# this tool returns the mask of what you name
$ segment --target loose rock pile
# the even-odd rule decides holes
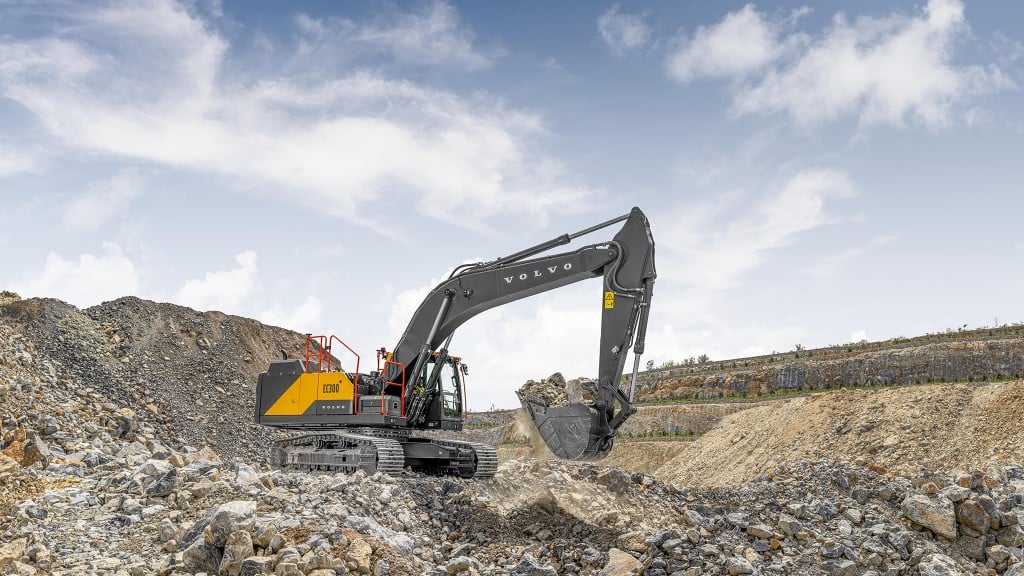
[[[529,402],[546,406],[560,406],[568,403],[583,402],[592,402],[596,384],[587,378],[578,378],[566,381],[562,374],[556,372],[547,378],[539,381],[529,380],[515,392],[522,403]]]
[[[218,312],[200,313],[187,308],[126,297],[83,310],[54,299],[20,299],[10,292],[0,307],[0,322],[9,326],[23,340],[33,344],[46,384],[91,389],[106,401],[141,414],[172,447],[211,445],[226,457],[239,457],[258,462],[266,458],[265,446],[280,433],[253,423],[252,397],[257,375],[284,352],[290,357],[302,357],[305,339],[301,334]]]

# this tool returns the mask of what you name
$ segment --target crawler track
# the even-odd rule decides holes
[[[323,432],[296,436],[275,442],[272,448],[272,463],[276,466],[287,469],[307,471],[314,470],[325,470],[350,473],[360,469],[369,474],[379,471],[390,474],[398,474],[404,467],[404,455],[401,445],[397,440],[344,432]]]
[[[488,479],[494,477],[497,470],[498,460],[496,450],[492,447],[485,444],[462,441],[439,439],[434,439],[432,443],[449,448],[458,449],[460,455],[457,474],[464,477],[471,477],[475,479]],[[473,472],[467,475],[468,469]]]
[[[371,474],[378,472],[397,475],[406,465],[405,446],[431,444],[442,448],[451,456],[431,461],[413,469],[428,473],[458,476],[464,478],[491,479],[497,471],[498,458],[494,448],[484,444],[454,440],[414,437],[403,430],[366,428],[357,428],[342,432],[336,431],[302,434],[275,442],[272,448],[271,464],[284,469],[302,471],[322,470],[343,473],[353,473],[358,470]]]

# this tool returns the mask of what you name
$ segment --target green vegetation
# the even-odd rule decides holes
[[[680,432],[673,432],[662,430],[657,432],[636,434],[620,434],[617,439],[626,441],[633,440],[671,439],[695,439],[702,434],[691,430]]]
[[[701,365],[705,365],[712,362],[707,354],[702,354],[697,357],[690,357],[684,360],[680,363],[672,360],[663,363],[655,370],[665,370],[680,366],[688,367]],[[653,366],[653,361],[647,361],[648,371],[651,371]]]

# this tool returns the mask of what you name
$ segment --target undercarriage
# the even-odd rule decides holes
[[[353,428],[338,430],[328,430],[294,436],[274,443],[271,452],[271,464],[282,469],[306,471],[320,470],[349,473],[361,470],[368,474],[378,473],[397,474],[406,468],[429,474],[457,476],[463,478],[487,479],[495,475],[498,462],[495,448],[483,444],[437,438],[414,436],[407,430],[380,428]]]

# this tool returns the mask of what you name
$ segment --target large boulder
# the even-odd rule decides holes
[[[616,548],[611,548],[608,552],[608,560],[604,567],[599,573],[600,576],[625,576],[633,574],[637,574],[640,572],[641,564],[635,557],[626,552]]]
[[[223,555],[219,567],[219,574],[229,576],[239,576],[241,571],[241,567],[244,560],[254,555],[253,541],[249,532],[242,530],[238,530],[229,534],[225,545]]]
[[[16,473],[20,470],[20,466],[17,460],[8,456],[5,454],[0,453],[0,473],[7,473],[11,474]]]
[[[957,535],[956,517],[953,503],[949,499],[942,496],[934,497],[923,495],[915,495],[905,499],[901,506],[904,515],[913,522],[932,531],[938,535],[951,540],[955,539]]]
[[[224,548],[231,533],[240,530],[250,530],[255,520],[256,512],[256,501],[233,501],[221,505],[215,510],[204,533],[204,538],[213,545]]]
[[[274,558],[265,556],[259,557],[253,556],[243,560],[240,566],[239,576],[253,576],[265,574],[273,574]]]
[[[557,572],[549,566],[544,565],[538,562],[534,557],[527,553],[523,555],[519,563],[513,566],[509,572],[510,576],[557,576]]]
[[[988,532],[990,525],[990,518],[981,503],[976,500],[967,500],[956,506],[956,520],[962,525],[982,535]]]
[[[23,537],[6,543],[0,544],[0,566],[4,566],[19,560],[26,553],[27,545],[27,540]]]
[[[918,565],[918,569],[920,576],[961,576],[964,574],[956,566],[955,562],[948,556],[938,553],[934,553],[925,557]]]
[[[357,569],[360,573],[369,573],[372,567],[371,565],[372,547],[365,539],[360,538],[352,540],[346,555],[346,561],[354,563]]]
[[[211,510],[191,526],[181,538],[181,549],[186,549],[190,547],[197,541],[203,540],[222,549],[225,545],[229,534],[237,530],[251,531],[255,522],[256,503],[252,501],[231,501]]]
[[[41,462],[44,469],[48,466],[51,458],[51,453],[43,440],[37,434],[33,434],[28,440],[24,448],[24,454],[21,463],[22,466],[27,467],[37,462]]]
[[[203,539],[196,539],[191,545],[184,550],[182,558],[183,564],[185,568],[193,573],[205,572],[208,573],[215,573],[219,568],[222,557],[222,549],[210,543]]]

